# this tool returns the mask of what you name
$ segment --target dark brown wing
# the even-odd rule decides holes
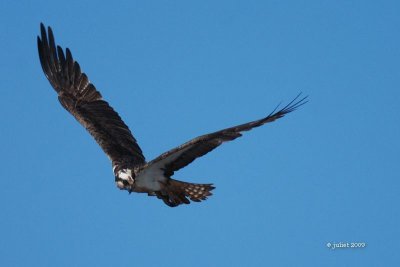
[[[141,164],[145,162],[145,159],[140,148],[131,133],[128,127],[119,116],[107,102],[103,100],[101,95],[89,80],[85,73],[81,72],[79,64],[73,59],[70,51],[67,47],[65,56],[61,46],[56,47],[52,29],[48,26],[48,36],[43,24],[41,24],[41,37],[37,37],[39,55],[42,68],[47,78],[55,90],[58,94],[58,98],[63,107],[71,113],[89,132],[113,162],[125,161],[129,161],[134,164]]]
[[[240,132],[251,130],[253,128],[258,127],[267,123],[272,122],[295,110],[299,107],[307,102],[305,97],[299,100],[300,94],[287,105],[278,111],[274,110],[270,115],[262,119],[225,129],[198,137],[193,139],[188,142],[165,153],[148,163],[147,168],[158,168],[162,169],[167,177],[171,177],[174,172],[186,166],[195,160],[195,159],[204,155],[216,148],[224,142],[233,140],[243,135]]]

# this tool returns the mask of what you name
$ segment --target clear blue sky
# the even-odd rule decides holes
[[[112,1],[78,1],[4,1],[0,2],[1,95],[0,218],[0,266],[394,266],[399,263],[400,143],[400,64],[400,5],[397,1]],[[44,76],[38,60],[36,41],[40,22],[52,26],[58,43],[69,48],[91,80],[130,127],[141,146],[148,160],[196,136],[267,115],[281,101],[288,102],[301,91],[309,96],[310,102],[297,111],[278,121],[247,133],[241,138],[226,144],[176,174],[177,179],[215,184],[217,188],[208,201],[171,209],[155,198],[119,191],[115,186],[110,162],[92,138],[59,104],[55,93]],[[327,248],[327,242],[366,242],[367,248],[332,250]]]

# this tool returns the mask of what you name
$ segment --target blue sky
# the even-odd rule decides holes
[[[396,1],[117,1],[106,3],[95,1],[1,1],[0,33],[2,57],[0,87],[2,117],[0,167],[0,266],[394,266],[399,263],[400,143],[399,109],[400,49],[400,4]],[[36,41],[40,21],[53,27],[57,43],[72,50],[73,55],[95,85],[131,128],[148,160],[196,136],[266,116],[280,102],[287,103],[301,91],[309,97],[310,102],[285,118],[247,133],[241,138],[224,145],[174,175],[179,180],[216,184],[214,195],[207,201],[171,209],[155,198],[119,191],[115,186],[110,162],[92,138],[59,104],[55,93],[42,73],[37,54]],[[327,242],[365,242],[368,247],[361,249],[328,249]]]

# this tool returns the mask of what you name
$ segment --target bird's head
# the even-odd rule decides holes
[[[122,169],[117,172],[115,178],[115,182],[118,188],[122,190],[128,190],[130,193],[133,189],[135,184],[135,176],[134,172],[130,169],[126,168],[128,169]]]

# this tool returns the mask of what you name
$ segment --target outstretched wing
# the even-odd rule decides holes
[[[299,100],[300,94],[283,108],[278,111],[274,110],[270,115],[262,119],[225,129],[212,133],[197,137],[161,155],[147,164],[147,168],[151,169],[154,168],[158,168],[162,171],[166,177],[171,177],[174,172],[186,166],[198,158],[206,154],[219,146],[226,141],[230,141],[242,136],[241,132],[250,130],[253,128],[258,127],[267,123],[272,122],[295,110],[299,107],[307,102],[307,96],[300,99]]]
[[[48,35],[43,24],[41,24],[41,37],[37,37],[39,56],[42,68],[47,78],[52,86],[58,94],[58,98],[63,107],[73,115],[90,133],[108,156],[114,162],[129,160],[132,164],[141,164],[145,162],[145,159],[140,148],[128,127],[122,120],[118,114],[102,97],[93,84],[89,80],[85,73],[82,73],[79,64],[73,58],[69,49],[67,47],[65,56],[61,46],[56,47],[52,29],[48,26]]]

